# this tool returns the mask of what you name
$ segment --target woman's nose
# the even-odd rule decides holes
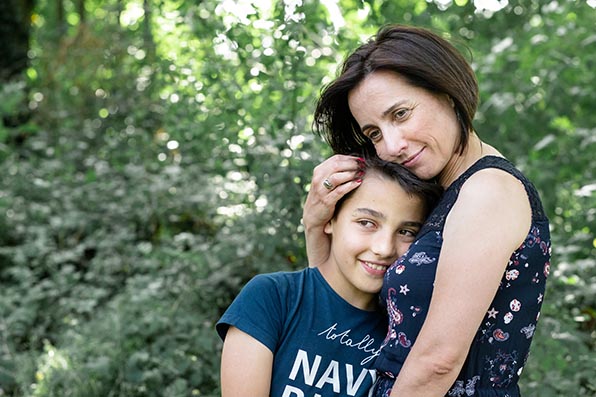
[[[385,131],[383,135],[382,147],[378,148],[378,154],[381,158],[388,159],[396,159],[404,155],[408,146],[408,141],[404,138],[404,134],[395,128],[390,128]]]

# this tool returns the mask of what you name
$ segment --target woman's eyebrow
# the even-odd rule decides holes
[[[382,113],[382,116],[385,117],[391,113],[393,113],[395,109],[402,105],[407,101],[403,100],[400,100],[392,105],[388,108]]]
[[[403,105],[406,101],[404,100],[400,100],[387,108],[382,114],[383,119],[396,110],[399,106]],[[372,124],[367,124],[360,128],[363,132],[367,129],[374,127]]]

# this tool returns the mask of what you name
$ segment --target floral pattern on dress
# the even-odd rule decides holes
[[[513,351],[509,353],[503,352],[499,350],[494,357],[486,358],[486,363],[485,368],[488,372],[489,378],[493,387],[500,388],[506,387],[512,382],[518,371],[517,351]]]
[[[433,258],[429,256],[424,252],[416,252],[409,260],[409,262],[414,264],[417,266],[426,265],[435,262],[436,258]]]
[[[472,378],[468,379],[464,387],[464,380],[457,380],[455,384],[449,391],[447,395],[451,397],[451,396],[458,397],[466,395],[467,396],[473,396],[476,388],[476,384],[481,377],[477,375]]]
[[[418,335],[428,312],[432,295],[437,266],[443,241],[442,234],[445,220],[454,203],[465,180],[479,170],[492,167],[502,169],[518,178],[526,189],[532,210],[532,223],[525,240],[511,255],[505,268],[496,293],[475,335],[466,360],[458,376],[447,395],[456,397],[479,396],[519,397],[518,380],[529,353],[530,344],[534,335],[544,296],[546,281],[550,272],[551,247],[548,221],[536,191],[529,181],[505,159],[487,156],[467,171],[446,190],[441,201],[432,213],[408,251],[387,270],[380,295],[381,300],[387,309],[389,320],[388,332],[376,362],[380,386],[375,388],[375,396],[384,396],[390,390]]]

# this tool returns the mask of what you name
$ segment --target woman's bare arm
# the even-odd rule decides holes
[[[391,396],[439,397],[445,395],[454,382],[462,367],[475,334],[497,290],[511,254],[524,240],[529,230],[531,221],[531,209],[523,185],[516,179],[502,171],[490,169],[478,172],[465,183],[456,202],[447,219],[443,235],[444,239],[429,311],[424,324],[395,382]]]

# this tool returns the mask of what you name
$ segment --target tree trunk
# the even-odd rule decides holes
[[[0,83],[7,81],[23,72],[28,67],[28,57],[31,17],[34,5],[34,0],[2,0],[0,3]]]
[[[144,0],[143,5],[144,9],[143,32],[144,45],[147,57],[149,63],[154,62],[156,53],[155,43],[153,38],[152,25],[151,27],[152,19],[152,12],[153,12],[151,4],[149,0]]]
[[[79,15],[80,19],[80,23],[83,24],[85,23],[86,19],[85,4],[85,0],[78,0],[77,3],[77,11]]]

